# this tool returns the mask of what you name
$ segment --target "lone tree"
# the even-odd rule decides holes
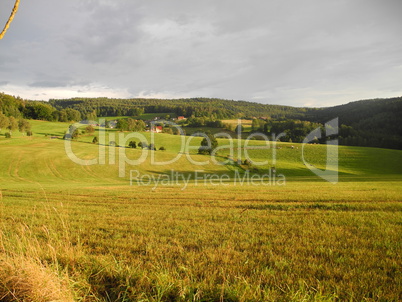
[[[200,148],[198,149],[198,153],[201,154],[207,154],[211,155],[218,146],[218,143],[215,137],[210,133],[206,133],[206,137],[202,140]]]
[[[95,135],[92,141],[93,144],[97,144],[98,142],[98,137],[96,136]]]
[[[136,142],[134,141],[130,141],[129,143],[129,147],[132,148],[137,148]]]

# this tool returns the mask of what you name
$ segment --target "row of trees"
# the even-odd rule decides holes
[[[54,99],[49,101],[52,106],[58,110],[69,108],[77,110],[84,116],[90,112],[94,112],[99,116],[137,116],[143,113],[162,113],[171,112],[178,116],[195,117],[207,117],[216,120],[241,117],[266,116],[270,116],[276,118],[294,118],[304,116],[310,109],[302,108],[297,108],[288,106],[270,105],[240,101],[226,100],[215,98],[199,98],[177,99],[119,99],[97,98],[75,98],[59,100]]]
[[[139,148],[153,150],[157,150],[154,144],[149,144],[146,142],[139,142],[138,145],[136,141],[130,141],[128,145],[129,148],[132,148],[136,149],[137,147]],[[95,136],[92,141],[92,143],[97,144],[98,142],[98,138],[99,137]],[[109,145],[119,147],[116,143],[116,142],[112,141],[114,142],[110,142]],[[159,150],[164,151],[166,150],[164,146],[160,146]]]
[[[129,147],[132,148],[137,148],[137,147],[142,149],[157,150],[156,146],[153,143],[149,144],[146,142],[139,142],[138,144],[134,141],[130,141],[129,143]],[[163,146],[162,146],[158,149],[161,151],[165,151],[167,149]]]
[[[55,108],[50,104],[46,102],[34,101],[27,101],[20,98],[0,93],[0,112],[9,117],[11,116],[17,119],[23,118],[28,119],[55,121],[69,122],[70,121],[79,121],[86,118],[93,119],[98,118],[94,112],[90,112],[86,115],[82,115],[79,111],[72,108],[67,108],[59,110]]]
[[[187,126],[190,127],[196,127],[194,128],[201,127],[221,128],[222,128],[225,126],[221,120],[218,120],[214,117],[190,117],[187,121]]]

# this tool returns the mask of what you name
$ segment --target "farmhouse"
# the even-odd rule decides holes
[[[161,133],[163,131],[163,127],[161,126],[154,126],[151,128],[151,132],[157,133]]]

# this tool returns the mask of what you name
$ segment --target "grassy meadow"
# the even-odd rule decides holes
[[[69,124],[32,121],[34,136],[27,137],[15,132],[10,140],[0,134],[0,301],[401,301],[402,294],[402,151],[371,148],[339,146],[339,182],[335,184],[324,181],[310,171],[301,159],[303,149],[300,144],[279,143],[261,150],[262,141],[248,141],[249,149],[244,149],[244,139],[229,148],[230,140],[219,139],[220,152],[216,163],[208,156],[195,154],[202,138],[186,138],[165,134],[154,135],[156,147],[164,146],[167,151],[150,151],[107,146],[111,140],[124,147],[132,138],[113,130],[107,132],[104,144],[91,144],[94,134],[84,135],[71,143],[71,149],[80,160],[99,160],[97,165],[80,165],[73,162],[65,152],[66,142],[51,136],[62,137]],[[325,170],[326,145],[307,145],[304,149],[304,158],[310,164]],[[245,158],[245,151],[255,163],[261,163],[252,174],[242,165],[236,165],[229,159]],[[273,165],[286,181],[260,181],[259,175],[268,175]],[[236,176],[257,175],[254,183],[241,183]],[[174,174],[180,180],[169,182],[165,179]],[[182,138],[190,148],[180,148]],[[130,169],[135,171],[136,179],[130,178]],[[149,141],[152,134],[140,133]],[[137,165],[128,165],[135,160],[142,161]]]

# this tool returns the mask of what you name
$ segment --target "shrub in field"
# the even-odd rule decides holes
[[[85,129],[86,132],[90,134],[92,134],[95,130],[95,129],[92,125],[88,125]]]
[[[211,155],[216,148],[218,147],[218,143],[216,139],[211,133],[206,133],[207,137],[203,137],[205,138],[202,140],[200,148],[198,149],[198,153],[201,154],[207,154]]]
[[[8,132],[6,132],[5,135],[6,138],[11,138],[11,134]]]

